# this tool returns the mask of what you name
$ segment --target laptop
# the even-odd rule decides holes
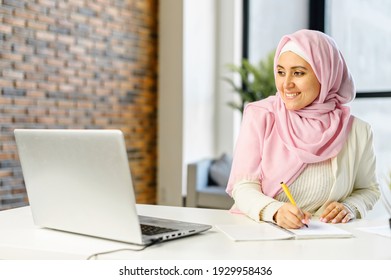
[[[25,183],[34,222],[37,226],[107,239],[129,243],[144,245],[183,237],[199,233],[211,229],[210,225],[199,224],[144,216],[139,216],[136,211],[136,204],[134,190],[129,166],[124,137],[120,130],[86,130],[48,129],[16,129],[14,132]]]

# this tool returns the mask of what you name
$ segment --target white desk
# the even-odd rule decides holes
[[[340,259],[360,260],[365,259],[391,259],[391,238],[356,230],[361,227],[384,225],[388,224],[388,219],[384,219],[374,220],[359,220],[343,225],[338,226],[352,232],[356,237],[345,239],[292,240],[245,242],[235,242],[231,240],[218,230],[214,228],[204,233],[151,246],[142,251],[123,251],[100,256],[99,259],[120,259],[149,260],[153,259],[180,260],[203,260],[214,259],[218,260],[251,259],[285,260],[294,259],[327,259],[331,260]],[[35,227],[33,223],[29,206],[0,212],[0,259],[57,259],[85,259],[94,253],[123,248],[131,248],[132,246],[128,244]],[[214,225],[219,224],[243,224],[252,223],[249,219],[241,215],[232,214],[224,210],[218,210],[147,205],[137,205],[139,214],[167,218],[177,219]]]

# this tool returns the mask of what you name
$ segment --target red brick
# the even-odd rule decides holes
[[[27,112],[25,108],[21,107],[8,106],[4,108],[3,107],[3,112],[6,114],[13,116],[18,115],[23,115],[27,113],[25,112]]]
[[[60,100],[59,102],[58,100],[58,107],[61,108],[75,108],[76,106],[75,102],[73,101]]]
[[[81,78],[86,78],[84,79],[92,78],[94,77],[94,73],[89,71],[78,70],[77,72],[77,76]]]
[[[70,126],[74,124],[75,122],[76,121],[72,118],[68,117],[59,117],[58,120],[58,124],[61,125],[65,125]]]
[[[54,124],[56,123],[56,119],[55,117],[45,116],[44,117],[41,116],[37,117],[37,119],[38,123],[45,124]]]
[[[87,1],[86,6],[96,12],[99,13],[103,11],[104,11],[104,6],[102,5],[100,5],[91,1]]]
[[[35,18],[35,14],[32,13],[25,10],[19,9],[15,9],[14,12],[14,17],[22,19],[31,20]]]
[[[13,120],[12,116],[6,116],[0,115],[0,123],[12,123],[12,118]]]
[[[6,34],[11,34],[12,32],[12,26],[8,25],[4,25],[0,23],[0,32]]]
[[[27,23],[27,27],[32,29],[35,30],[39,30],[44,31],[48,29],[48,25],[47,23],[39,22],[32,20],[28,20]]]
[[[50,82],[59,84],[61,83],[65,83],[67,79],[64,76],[56,74],[52,74],[54,75],[50,75],[47,77],[47,81]]]
[[[59,69],[59,74],[62,76],[75,76],[76,71],[75,69],[67,68],[62,68],[64,69]]]
[[[94,27],[98,29],[104,27],[105,22],[104,19],[100,18],[94,18],[92,17],[88,19],[88,23],[92,26],[96,26]]]
[[[48,7],[52,8],[55,7],[56,3],[56,1],[48,0],[35,0],[37,4],[44,7]]]
[[[68,83],[69,83],[76,86],[84,86],[86,84],[84,79],[76,77],[69,77],[68,79]]]
[[[77,54],[81,55],[80,54],[84,55],[86,52],[85,48],[81,46],[71,46],[69,49],[70,52],[73,53]]]
[[[32,72],[36,70],[36,66],[34,64],[28,63],[19,62],[15,62],[14,65],[14,69],[23,72]]]
[[[57,20],[58,19],[53,17],[47,16],[43,13],[39,13],[37,16],[37,21],[40,22],[48,24],[55,24]]]
[[[57,117],[60,116],[64,116],[68,115],[68,110],[60,108],[49,108],[48,111],[48,115],[56,115]]]
[[[70,67],[71,68],[77,69],[81,69],[85,66],[84,65],[82,62],[78,61],[68,61],[66,66]]]
[[[43,115],[47,114],[47,110],[48,111],[46,108],[38,107],[28,107],[27,109],[28,115],[35,116],[39,115]]]
[[[0,169],[0,178],[8,177],[12,176],[13,172],[12,173],[12,169],[6,168],[2,169]]]
[[[37,106],[40,107],[44,107],[48,108],[51,107],[56,106],[56,102],[55,100],[45,99],[38,99],[37,102]]]
[[[93,109],[94,107],[94,105],[90,102],[82,101],[78,101],[77,104],[77,108],[89,109]]]
[[[23,97],[24,98],[14,98],[14,104],[18,106],[21,106],[26,107],[31,106],[35,104],[35,101],[31,99],[27,99]]]
[[[86,16],[79,14],[75,13],[71,13],[70,15],[70,19],[75,22],[78,23],[87,23],[88,19]]]
[[[112,7],[108,6],[107,8],[106,6],[105,12],[110,15],[114,17],[112,18],[116,18],[118,17],[120,13],[120,9],[116,7]]]
[[[67,93],[67,92],[71,92],[75,91],[75,87],[73,85],[67,84],[60,84],[59,87],[59,91]]]
[[[3,19],[3,23],[5,24],[9,24],[11,26],[21,27],[25,27],[26,23],[26,20],[22,18],[10,17],[4,17]]]
[[[9,79],[4,79],[0,78],[0,87],[13,87],[14,85],[14,81]]]
[[[35,90],[27,90],[26,93],[26,97],[34,99],[37,98],[41,98],[41,99],[45,97],[46,95],[47,94],[43,91]]]
[[[38,85],[38,89],[42,89],[50,91],[54,91],[58,90],[58,88],[57,84],[53,83],[39,82]]]
[[[1,161],[12,160],[14,158],[13,153],[9,152],[4,152],[2,148],[0,148],[0,159]],[[0,170],[1,172],[1,168]]]
[[[49,58],[46,60],[47,64],[47,65],[54,66],[60,68],[64,67],[65,66],[65,62],[61,60],[60,60],[57,58]]]
[[[58,42],[63,43],[69,45],[71,45],[75,43],[76,42],[76,38],[72,37],[73,36],[59,34],[57,37],[58,38]]]
[[[20,71],[16,71],[7,69],[3,70],[2,71],[3,77],[8,78],[19,79],[23,79],[24,77],[24,72]]]
[[[87,49],[91,49],[94,45],[94,42],[93,41],[88,39],[88,38],[79,39],[81,38],[78,39],[78,43],[81,47],[82,46]]]
[[[15,87],[17,88],[33,90],[37,88],[37,83],[35,81],[23,80],[16,80],[15,83]]]
[[[68,0],[68,1],[72,8],[73,7],[80,7],[84,6],[84,2],[83,4],[80,0]]]
[[[27,116],[27,115],[25,116],[16,116],[13,118],[15,123],[31,124],[36,123],[36,117],[32,116]]]
[[[44,31],[37,31],[36,34],[37,39],[48,41],[54,41],[56,39],[56,35],[50,32]]]

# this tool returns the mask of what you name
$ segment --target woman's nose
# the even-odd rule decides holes
[[[290,76],[286,76],[283,84],[284,88],[290,88],[294,87],[294,83],[291,77]]]

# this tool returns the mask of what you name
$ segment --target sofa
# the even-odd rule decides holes
[[[219,159],[204,159],[191,163],[187,165],[187,192],[185,205],[188,207],[196,207],[222,209],[229,209],[234,204],[233,200],[225,191],[228,180],[232,162],[232,158],[228,154],[223,154]]]

